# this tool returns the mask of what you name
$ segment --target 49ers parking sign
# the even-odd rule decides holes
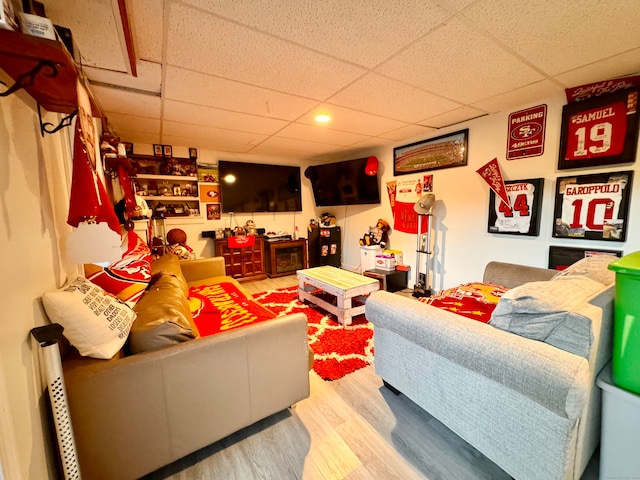
[[[511,160],[543,155],[544,149],[547,106],[543,104],[538,106],[515,112],[509,115],[507,150],[506,160]]]
[[[638,90],[628,90],[564,106],[558,169],[580,168],[621,163],[634,162],[638,137]]]

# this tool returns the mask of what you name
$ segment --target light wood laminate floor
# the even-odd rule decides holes
[[[333,382],[324,381],[311,370],[311,395],[293,408],[282,411],[147,476],[144,480],[188,480],[209,479],[240,480],[261,479],[298,480],[427,479],[431,480],[470,479],[502,480],[511,478],[488,459],[403,395],[396,396],[384,387],[371,365]],[[243,284],[254,294],[270,289],[296,285],[296,275]],[[596,453],[582,479],[593,480],[598,478],[598,459]]]

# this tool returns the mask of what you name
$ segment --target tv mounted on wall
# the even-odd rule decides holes
[[[300,180],[300,168],[296,166],[289,166],[240,162],[220,160],[218,164],[220,184],[222,211],[226,213],[287,212],[302,211],[302,206]]]
[[[304,175],[310,179],[315,200],[316,206],[326,206],[372,204],[380,204],[380,194],[377,175],[370,176],[365,173],[368,157],[307,167]]]

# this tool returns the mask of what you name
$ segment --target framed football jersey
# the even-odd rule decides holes
[[[544,182],[543,178],[525,180],[505,181],[505,188],[510,205],[507,204],[491,190],[489,204],[488,229],[489,233],[538,236],[539,232],[542,198]]]
[[[563,169],[579,168],[635,162],[639,128],[638,97],[638,89],[629,89],[566,105],[563,109],[558,168]]]
[[[554,214],[553,237],[576,238],[594,240],[602,240],[624,242],[628,228],[627,223],[633,175],[633,171],[624,171],[563,177],[557,178]]]

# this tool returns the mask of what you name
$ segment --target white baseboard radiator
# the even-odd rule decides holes
[[[81,478],[67,398],[59,346],[58,342],[62,334],[63,328],[59,323],[31,329],[31,333],[40,346],[40,360],[41,374],[48,390],[51,408],[52,419],[56,434],[60,465],[65,480],[80,480]]]

